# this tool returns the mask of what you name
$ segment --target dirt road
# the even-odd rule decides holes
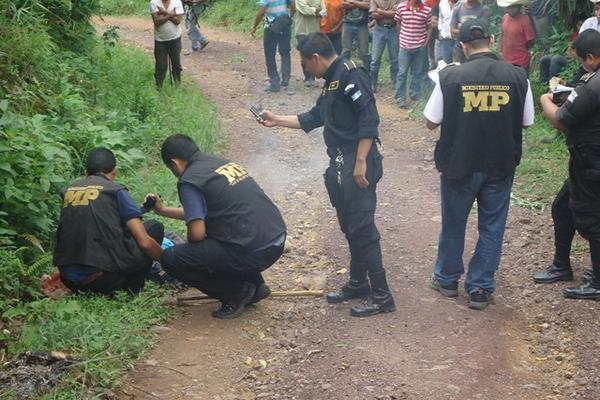
[[[482,313],[468,309],[464,293],[458,300],[448,300],[426,287],[435,255],[440,221],[438,175],[431,160],[432,146],[439,132],[427,132],[421,120],[411,120],[385,93],[378,95],[384,153],[384,178],[380,184],[377,222],[383,237],[384,260],[398,307],[397,312],[365,319],[349,318],[349,303],[330,307],[321,298],[269,299],[248,310],[237,320],[221,321],[209,316],[216,304],[196,304],[178,308],[177,317],[162,331],[159,343],[128,376],[119,398],[154,399],[525,399],[600,399],[598,374],[599,304],[562,300],[559,291],[564,285],[534,287],[529,274],[551,259],[551,223],[548,213],[539,216],[513,206],[506,236],[506,249],[498,276],[497,302]],[[211,44],[203,51],[183,58],[184,70],[216,104],[227,139],[224,155],[245,165],[284,213],[291,239],[291,251],[267,272],[268,283],[276,290],[335,288],[344,281],[349,255],[323,188],[321,175],[327,163],[320,131],[306,135],[300,131],[263,128],[253,121],[247,109],[254,104],[284,113],[296,113],[312,106],[319,90],[302,88],[299,60],[293,59],[293,93],[266,94],[262,42],[237,34],[205,28]],[[152,52],[153,38],[149,19],[107,19],[101,25],[118,24],[123,38]],[[476,236],[474,215],[468,234],[467,256],[471,253]],[[580,255],[578,265],[586,265],[587,259]]]

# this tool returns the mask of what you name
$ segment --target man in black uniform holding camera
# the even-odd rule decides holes
[[[570,152],[569,169],[569,205],[574,226],[581,235],[589,241],[592,264],[592,277],[579,287],[565,289],[563,293],[567,298],[591,299],[600,300],[600,101],[600,76],[597,72],[600,67],[600,33],[594,30],[586,30],[574,41],[573,46],[585,69],[588,73],[581,78],[577,86],[563,105],[559,106],[553,102],[552,93],[545,94],[540,98],[545,115],[554,127],[567,133],[567,144]]]
[[[326,298],[329,303],[339,303],[349,299],[369,297],[365,303],[351,308],[351,315],[361,317],[395,311],[395,304],[387,283],[385,272],[383,267],[379,233],[375,225],[374,216],[376,205],[376,186],[382,175],[382,157],[377,149],[379,117],[368,74],[353,63],[337,56],[331,43],[324,33],[311,33],[298,46],[304,66],[318,78],[325,78],[325,85],[315,107],[304,114],[284,116],[265,111],[261,113],[262,125],[269,127],[280,126],[301,129],[307,132],[324,125],[324,138],[330,160],[330,164],[324,175],[326,187],[332,204],[336,209],[338,220],[349,244],[351,256],[350,279],[340,290],[328,294]]]

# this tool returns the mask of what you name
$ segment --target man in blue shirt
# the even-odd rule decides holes
[[[259,0],[258,4],[259,6],[251,33],[254,37],[258,25],[264,17],[264,32],[263,41],[266,64],[270,83],[266,91],[271,92],[280,92],[281,86],[288,87],[291,73],[291,58],[290,54],[291,48],[291,28],[292,22],[291,17],[295,11],[295,3],[288,0]],[[278,72],[275,58],[278,48],[281,59],[281,78]]]
[[[96,148],[89,153],[86,164],[86,177],[75,181],[62,191],[62,207],[60,221],[57,231],[57,242],[53,262],[59,267],[62,282],[73,291],[92,292],[110,295],[119,289],[135,294],[143,289],[145,278],[153,260],[158,260],[162,252],[159,244],[162,242],[164,231],[163,225],[156,221],[142,222],[142,212],[133,200],[126,187],[116,183],[117,168],[115,155],[107,148]]]

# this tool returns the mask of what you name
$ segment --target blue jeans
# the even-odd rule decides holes
[[[358,56],[362,63],[364,68],[368,71],[370,66],[369,43],[369,32],[367,23],[361,24],[354,24],[345,22],[342,26],[342,56],[350,61],[351,58],[354,39],[358,40]]]
[[[201,44],[208,42],[208,38],[199,31],[198,21],[199,11],[195,5],[187,10],[186,15],[186,19],[185,21],[188,37],[191,42],[191,46],[194,51],[198,50]]]
[[[411,69],[412,75],[410,86],[410,97],[414,99],[418,98],[420,96],[421,88],[421,83],[426,73],[425,66],[427,55],[427,49],[421,46],[420,48],[408,49],[399,48],[398,63],[398,73],[396,81],[396,91],[395,98],[398,100],[406,100],[406,85],[409,68]]]
[[[436,61],[442,60],[448,64],[452,63],[453,50],[455,43],[453,39],[442,39],[440,40],[436,40],[435,47],[435,57]]]
[[[373,88],[376,89],[381,61],[386,44],[387,44],[390,65],[391,81],[395,82],[398,71],[398,60],[399,42],[398,33],[396,25],[389,27],[384,27],[383,25],[377,24],[373,32],[372,46],[373,56],[371,66],[371,75]]]
[[[463,258],[465,231],[468,217],[475,199],[477,199],[478,215],[478,227],[479,237],[475,251],[469,263],[469,269],[465,282],[465,289],[469,294],[479,288],[493,293],[495,289],[495,282],[494,275],[498,267],[500,260],[506,221],[509,208],[513,176],[501,177],[494,177],[484,173],[474,173],[464,179],[449,179],[441,176],[442,229],[439,238],[437,259],[434,268],[434,276],[441,284],[449,284],[458,281],[464,272]]]
[[[287,26],[281,34],[277,34],[267,27],[264,31],[263,44],[267,70],[271,87],[278,89],[280,88],[282,81],[287,84],[289,82],[291,71],[291,58],[290,54],[291,48],[291,27]],[[281,58],[281,78],[277,69],[276,56],[277,48]]]
[[[540,60],[540,77],[543,83],[547,83],[553,76],[558,76],[565,67],[569,64],[569,60],[565,57],[560,55],[544,55]]]

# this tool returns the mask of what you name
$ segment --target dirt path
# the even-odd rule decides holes
[[[483,312],[468,310],[466,296],[448,301],[426,287],[436,252],[436,241],[440,223],[438,177],[430,158],[437,133],[426,132],[421,121],[413,121],[384,94],[377,99],[382,119],[381,134],[385,149],[385,174],[379,189],[378,225],[382,233],[384,258],[398,307],[398,312],[362,320],[348,317],[349,304],[330,306],[321,299],[272,299],[261,303],[233,321],[215,320],[210,315],[216,304],[197,304],[179,308],[177,316],[163,332],[159,344],[129,375],[119,398],[156,399],[461,399],[598,398],[598,304],[561,301],[557,286],[537,289],[530,282],[530,272],[549,259],[547,240],[551,231],[547,214],[532,216],[528,211],[513,208],[506,237],[507,249],[501,267],[496,305]],[[264,129],[253,121],[247,109],[254,104],[292,114],[312,106],[318,90],[304,90],[298,77],[299,61],[293,59],[294,93],[264,94],[265,74],[261,43],[243,35],[203,28],[212,42],[204,51],[183,58],[184,70],[217,105],[227,139],[226,156],[247,166],[255,178],[282,209],[290,232],[292,250],[266,273],[272,289],[334,288],[343,282],[349,255],[323,188],[321,176],[327,162],[320,132],[305,135],[301,131]],[[151,28],[148,19],[110,19],[103,24],[120,24],[122,38],[151,52],[153,44]],[[465,254],[471,253],[475,236],[472,220]],[[586,335],[583,345],[574,339]]]

